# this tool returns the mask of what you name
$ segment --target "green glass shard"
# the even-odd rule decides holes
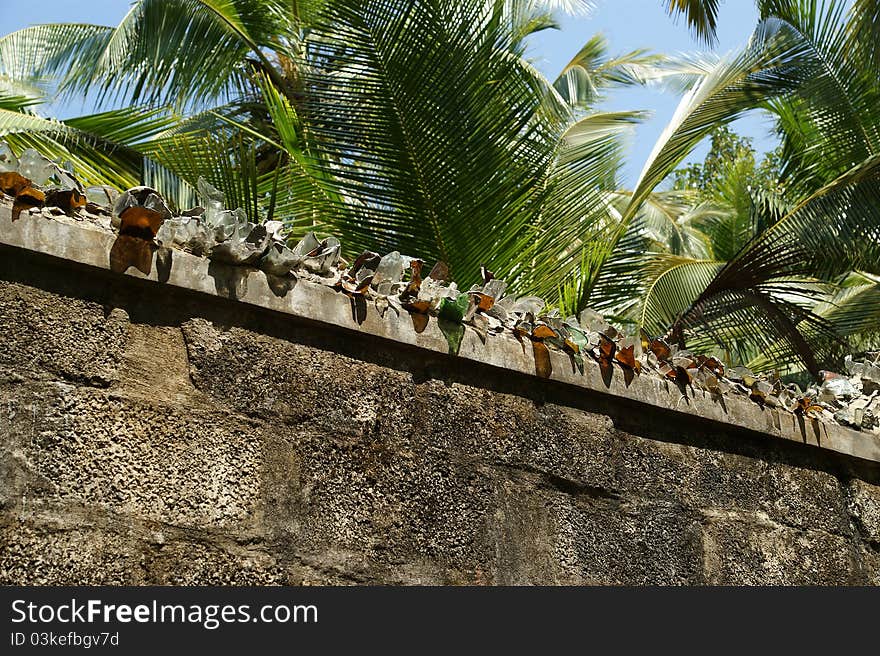
[[[438,317],[453,322],[460,323],[463,319],[464,315],[468,309],[469,299],[467,294],[461,294],[453,300],[447,297],[443,298],[438,309]]]
[[[569,325],[566,326],[569,332],[571,341],[579,347],[582,351],[589,350],[591,345],[585,333]]]
[[[455,321],[438,317],[438,326],[446,338],[449,349],[449,354],[454,355],[458,355],[462,340],[464,335],[465,329],[464,325],[459,320]]]

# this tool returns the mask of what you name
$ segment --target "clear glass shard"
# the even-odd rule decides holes
[[[220,203],[220,209],[223,209],[225,205],[225,197],[224,193],[213,186],[202,176],[200,176],[197,181],[197,188],[199,197],[206,203],[206,208],[208,207],[208,203]]]
[[[288,276],[295,263],[296,257],[291,249],[281,243],[275,242],[270,245],[268,251],[261,261],[260,266],[263,270],[271,274],[279,276]]]
[[[359,284],[372,277],[375,281],[375,272],[368,268],[364,267],[360,268],[355,276],[355,281]]]
[[[294,251],[298,257],[303,257],[302,264],[308,271],[323,276],[328,275],[339,262],[341,253],[341,244],[337,238],[330,236],[319,242],[313,233],[308,233],[304,239],[295,247]]]
[[[29,148],[24,151],[19,159],[19,173],[30,180],[35,184],[43,186],[56,171],[56,165],[32,148]]]
[[[213,221],[206,218],[206,222],[211,229],[213,234],[213,238],[219,243],[227,240],[236,235],[240,224],[236,216],[232,211],[224,210],[213,215]]]
[[[281,221],[273,220],[271,221],[267,221],[263,224],[268,232],[270,239],[279,241],[283,241],[282,232],[284,228],[284,223]]]
[[[59,182],[59,186],[64,189],[75,189],[81,192],[83,191],[83,186],[75,176],[73,173],[72,163],[67,162],[64,168],[55,166],[55,174]]]
[[[377,293],[382,296],[390,296],[394,293],[395,289],[394,283],[388,282],[381,282],[376,289]]]
[[[381,282],[390,282],[395,283],[401,281],[405,268],[404,259],[398,251],[393,251],[382,257],[376,269],[373,284],[375,285]]]
[[[546,302],[542,298],[533,296],[524,297],[518,298],[509,311],[511,313],[538,315],[546,306]]]
[[[211,200],[206,200],[204,207],[205,207],[204,218],[209,225],[216,225],[222,221],[224,216],[229,215],[231,220],[234,220],[234,215],[230,212],[224,209],[222,202]]]
[[[164,200],[158,193],[149,193],[143,201],[143,207],[156,212],[166,219],[171,218],[171,212]]]
[[[6,142],[0,141],[0,172],[18,171],[19,161],[11,149]]]
[[[825,380],[820,388],[820,396],[824,401],[828,396],[835,400],[850,399],[857,396],[858,392],[848,378],[842,377],[833,377]]]
[[[313,232],[308,232],[294,248],[293,251],[298,260],[297,264],[301,264],[310,253],[320,246],[320,243]]]
[[[86,188],[85,193],[87,201],[103,207],[111,207],[119,196],[119,191],[112,187],[105,185],[91,186]]]
[[[608,323],[601,314],[590,308],[585,308],[578,317],[580,325],[588,330],[598,332],[605,332],[608,327]]]
[[[503,296],[507,288],[507,284],[505,281],[497,279],[492,279],[485,284],[482,288],[482,293],[492,297],[497,300]]]

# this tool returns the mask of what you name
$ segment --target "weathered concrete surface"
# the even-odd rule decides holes
[[[161,249],[155,252],[149,276],[131,268],[123,279],[159,281],[168,290],[176,289],[237,301],[241,310],[257,308],[314,322],[319,330],[343,328],[355,333],[394,342],[402,348],[417,347],[421,357],[448,352],[448,344],[435,319],[421,332],[414,331],[410,317],[390,311],[383,316],[370,309],[360,322],[349,299],[329,287],[304,280],[281,280],[251,268],[224,265],[174,249]],[[658,377],[641,376],[629,383],[618,373],[608,384],[603,380],[596,363],[587,358],[585,374],[580,373],[565,353],[551,349],[552,380],[605,396],[637,401],[674,412],[732,424],[775,438],[810,444],[858,458],[880,462],[880,435],[856,432],[844,426],[799,418],[785,410],[763,409],[744,398],[732,395],[719,400],[706,392],[693,390],[683,395],[672,383]],[[59,258],[76,265],[107,271],[113,235],[90,223],[62,217],[52,220],[23,213],[20,219],[12,223],[9,205],[0,201],[0,245]],[[457,357],[460,361],[491,365],[514,374],[533,374],[536,368],[533,353],[506,332],[483,343],[474,330],[466,330]]]
[[[225,584],[403,583],[556,584],[873,584],[880,583],[880,468],[877,463],[612,394],[604,394],[412,346],[158,284],[6,248],[0,256],[0,583]]]

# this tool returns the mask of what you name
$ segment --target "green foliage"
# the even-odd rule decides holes
[[[697,37],[709,43],[714,42],[717,25],[717,18],[720,0],[666,0],[667,12],[673,15],[684,15],[689,25]]]
[[[726,126],[721,126],[712,132],[710,136],[711,143],[709,152],[702,163],[693,163],[672,172],[672,188],[679,190],[695,189],[710,197],[733,176],[752,187],[769,190],[775,187],[778,179],[781,153],[778,149],[770,153],[758,161],[751,139],[739,136]],[[735,176],[731,175],[732,170],[738,171]]]

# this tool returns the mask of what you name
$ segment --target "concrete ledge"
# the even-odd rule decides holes
[[[364,322],[358,323],[349,298],[325,286],[304,280],[270,280],[265,273],[257,269],[224,265],[177,250],[163,249],[170,254],[170,266],[159,267],[155,253],[150,277],[131,269],[124,275],[207,295],[229,299],[242,303],[443,354],[449,353],[447,342],[434,319],[421,334],[415,331],[408,315],[397,316],[391,309],[382,317],[369,307]],[[621,371],[617,370],[609,386],[603,382],[598,365],[587,357],[583,376],[564,353],[551,350],[552,370],[551,379],[578,388],[717,422],[726,426],[733,425],[774,438],[806,444],[864,460],[880,462],[880,437],[812,419],[803,419],[785,411],[763,409],[747,400],[733,396],[717,399],[699,390],[682,395],[676,386],[652,376],[637,377],[627,386]],[[13,223],[8,205],[0,205],[0,245],[38,253],[102,270],[109,270],[109,252],[115,236],[95,225],[63,217],[52,219],[24,213]],[[490,337],[484,345],[474,331],[467,329],[457,357],[521,374],[534,375],[535,365],[532,350],[507,334]],[[545,384],[543,380],[535,377],[535,385]]]

